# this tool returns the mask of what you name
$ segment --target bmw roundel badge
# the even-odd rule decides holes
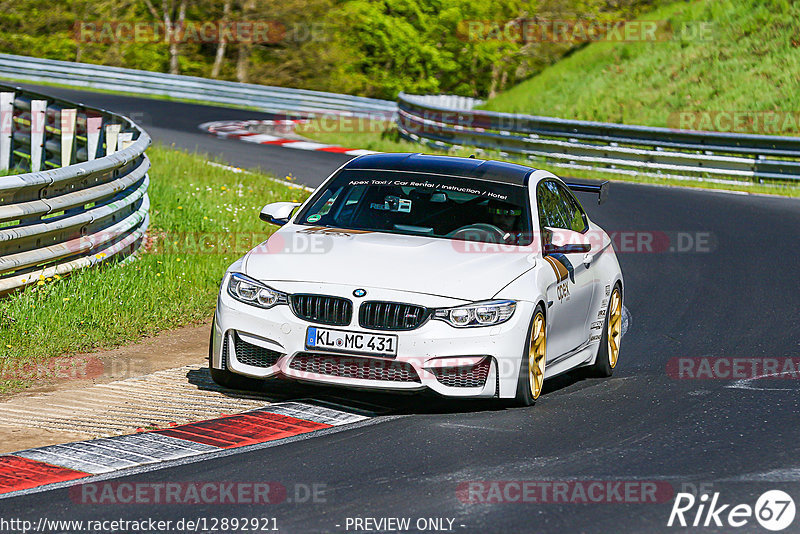
[[[364,289],[358,288],[360,289],[356,289],[353,291],[353,295],[356,297],[364,297],[366,294],[367,293],[365,289]]]

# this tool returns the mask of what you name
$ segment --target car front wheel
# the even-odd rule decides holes
[[[517,405],[526,406],[533,405],[542,392],[546,363],[546,319],[542,308],[540,304],[535,309],[527,337],[522,357],[515,400]]]

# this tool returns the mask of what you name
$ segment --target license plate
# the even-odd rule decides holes
[[[367,354],[393,357],[397,355],[397,335],[391,335],[362,333],[315,327],[308,327],[306,341],[306,347],[312,349],[342,352]]]

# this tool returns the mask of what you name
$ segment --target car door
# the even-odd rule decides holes
[[[553,363],[570,354],[588,342],[589,334],[588,313],[592,302],[595,289],[594,277],[591,271],[591,267],[584,264],[585,253],[548,253],[545,249],[549,242],[551,234],[546,228],[561,228],[584,233],[588,230],[587,218],[579,204],[564,186],[554,180],[543,180],[537,186],[537,201],[539,212],[543,259],[553,271],[553,281],[547,288],[548,308],[547,312],[548,332],[547,344],[548,352],[548,363]]]

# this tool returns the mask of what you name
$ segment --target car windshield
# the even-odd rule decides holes
[[[317,192],[309,205],[299,213],[296,222],[305,225],[357,230],[517,245],[529,245],[531,240],[529,203],[525,186],[482,180],[409,172],[358,170],[346,170],[340,172],[324,190]]]

